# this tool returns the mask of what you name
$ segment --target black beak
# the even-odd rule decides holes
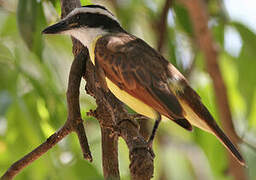
[[[41,32],[44,34],[58,34],[69,29],[68,23],[65,21],[63,20],[53,25],[48,27]]]

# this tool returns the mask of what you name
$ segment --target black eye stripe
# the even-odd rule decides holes
[[[87,12],[85,13],[81,12],[69,18],[68,23],[68,25],[69,23],[71,28],[78,28],[82,27],[93,28],[100,28],[105,30],[110,31],[117,29],[121,30],[122,29],[119,23],[115,20],[105,15],[98,13],[91,13]]]
[[[79,13],[69,18],[71,19],[69,21],[70,23],[75,22],[79,22],[80,25],[93,23],[104,23],[102,24],[109,22],[116,24],[116,23],[119,24],[117,21],[111,18],[106,15],[99,13],[84,12],[80,12],[82,13]]]
[[[67,18],[68,24],[70,24],[70,28],[72,29],[79,28],[85,28],[83,27],[90,28],[99,28],[103,30],[111,32],[118,31],[124,31],[117,20],[106,14],[101,14],[101,12],[88,12],[78,11],[77,13],[72,15]]]

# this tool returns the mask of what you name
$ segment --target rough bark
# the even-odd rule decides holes
[[[89,61],[87,61],[87,70],[85,76],[87,82],[86,87],[86,92],[94,97],[98,106],[96,110],[89,113],[89,115],[96,117],[99,121],[102,128],[108,129],[111,131],[107,133],[112,135],[109,137],[113,139],[113,136],[120,136],[124,139],[127,144],[129,150],[130,164],[131,179],[137,180],[138,179],[150,179],[153,175],[153,157],[150,151],[148,150],[146,142],[143,137],[139,134],[138,125],[133,116],[128,114],[123,105],[120,101],[118,101],[110,91],[106,92],[102,87],[101,89],[93,64]],[[104,178],[108,178],[112,177],[106,174]],[[110,150],[106,152],[112,152]],[[113,154],[116,154],[115,150]],[[107,162],[108,160],[104,161],[102,162]]]

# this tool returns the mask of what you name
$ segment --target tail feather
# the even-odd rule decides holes
[[[183,108],[184,109],[186,113],[185,117],[188,121],[194,125],[207,131],[215,135],[223,144],[237,160],[241,165],[246,166],[245,162],[241,154],[230,140],[225,134],[219,127],[210,113],[200,100],[200,98],[193,89],[188,86],[187,86],[182,94],[180,94],[179,98]]]
[[[214,128],[212,127],[214,129],[214,133],[216,136],[223,144],[231,153],[238,161],[241,165],[246,166],[246,164],[241,154],[240,153],[230,140],[225,134],[218,126],[216,123],[216,126]]]
[[[175,119],[174,122],[175,122],[184,128],[189,131],[192,131],[193,129],[192,125],[189,123],[189,121],[184,118],[185,119]]]

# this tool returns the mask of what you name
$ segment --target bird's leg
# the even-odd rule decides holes
[[[151,148],[152,148],[153,141],[158,127],[161,121],[161,116],[158,112],[158,116],[154,124],[152,132],[150,137],[148,141],[148,147]]]

